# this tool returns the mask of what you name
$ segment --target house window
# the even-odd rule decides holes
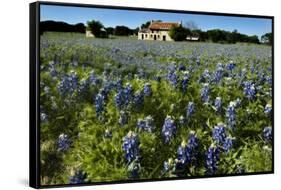
[[[150,38],[153,38],[153,35],[151,33]]]
[[[160,35],[158,35],[158,38],[160,38]]]
[[[145,38],[147,38],[147,34],[145,34]]]

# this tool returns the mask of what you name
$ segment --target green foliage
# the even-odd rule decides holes
[[[190,33],[190,30],[181,26],[176,26],[178,27],[172,27],[169,32],[170,37],[174,40],[177,41],[184,41],[186,39],[187,35],[191,34]]]
[[[251,69],[249,63],[254,62],[259,64],[258,68],[269,74],[268,68],[271,64],[269,56],[260,58],[262,53],[269,54],[271,50],[268,46],[259,46],[227,45],[200,43],[196,44],[185,42],[189,45],[179,46],[183,43],[172,42],[167,45],[169,51],[176,51],[171,54],[159,53],[161,48],[153,49],[153,44],[148,44],[151,49],[150,51],[130,51],[140,43],[133,40],[85,39],[83,35],[51,33],[44,33],[41,43],[40,102],[49,119],[45,122],[41,122],[40,128],[41,181],[42,185],[51,184],[69,184],[69,177],[76,171],[81,170],[87,174],[86,182],[99,182],[131,179],[130,170],[133,165],[126,162],[125,153],[122,147],[124,137],[131,131],[137,133],[140,143],[140,164],[139,179],[152,179],[167,177],[177,177],[178,173],[172,169],[167,172],[163,172],[163,162],[169,160],[171,165],[175,164],[177,156],[177,149],[182,142],[187,142],[190,131],[195,131],[196,135],[199,140],[199,149],[195,162],[186,166],[181,176],[202,176],[206,174],[205,163],[205,153],[209,146],[213,144],[212,133],[214,126],[221,122],[226,122],[225,112],[229,103],[239,97],[242,103],[237,109],[237,123],[235,129],[228,129],[228,133],[236,139],[233,148],[228,152],[221,152],[217,174],[232,174],[239,173],[242,167],[242,173],[272,171],[272,145],[263,139],[262,134],[264,126],[272,126],[271,118],[264,114],[264,106],[271,103],[272,98],[269,94],[271,87],[268,83],[262,83],[262,90],[257,93],[255,99],[249,100],[244,96],[243,87],[238,85],[239,77],[230,78],[228,72],[224,71],[221,83],[210,85],[210,103],[204,104],[200,98],[202,84],[197,81],[207,67],[212,73],[216,68],[218,62],[228,63],[231,58],[237,65],[232,73],[238,73],[244,68]],[[118,91],[112,89],[108,94],[103,115],[103,121],[98,119],[95,106],[95,97],[103,86],[104,81],[111,82],[123,78],[123,87],[127,83],[131,84],[134,92],[141,90],[148,81],[151,85],[153,95],[144,97],[144,105],[137,110],[132,103],[124,110],[128,115],[128,122],[123,126],[119,125],[120,111],[116,106],[114,98]],[[58,85],[65,74],[71,74],[74,70],[77,74],[79,82],[90,77],[92,71],[101,80],[90,86],[81,94],[76,90],[71,94],[63,96],[58,92]],[[172,62],[178,69],[180,65],[193,67],[186,92],[181,91],[181,82],[174,86],[166,79],[167,67]],[[164,121],[167,115],[171,116],[177,124],[176,134],[169,143],[164,143],[161,132]],[[150,116],[154,119],[155,129],[152,133],[136,128],[138,119]],[[67,134],[72,142],[69,149],[65,151],[58,151],[58,138],[61,133]],[[186,115],[186,109],[189,101],[195,102],[195,112],[183,125],[179,125],[179,118]],[[222,97],[222,112],[217,112],[212,101],[218,96]],[[245,80],[259,81],[258,72],[247,72]],[[175,72],[179,81],[183,80],[184,72],[177,69]],[[119,51],[111,47],[115,43],[124,48]],[[53,77],[50,71],[51,66],[59,73]],[[147,72],[145,77],[138,77],[140,70]],[[108,130],[112,134],[112,138],[104,136]],[[154,76],[163,76],[160,81],[155,80]],[[143,60],[137,64],[132,57]],[[156,61],[156,66],[146,63]],[[160,46],[165,48],[165,44],[158,42]],[[124,50],[128,44],[132,44],[130,48]],[[232,51],[218,51],[224,48]],[[111,56],[113,49],[116,57]],[[171,45],[178,48],[171,50]],[[51,88],[46,92],[45,86]],[[124,63],[127,58],[131,61]],[[123,41],[126,46],[121,46]],[[200,52],[200,57],[195,56]],[[77,65],[73,64],[77,60]],[[105,71],[109,73],[107,77]]]

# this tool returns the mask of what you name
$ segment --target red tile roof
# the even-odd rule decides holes
[[[152,22],[149,26],[148,28],[151,29],[168,29],[168,30],[174,26],[178,26],[180,25],[179,23],[171,22]]]

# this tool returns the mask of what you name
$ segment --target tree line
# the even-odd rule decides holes
[[[184,41],[189,36],[195,37],[199,37],[199,41],[205,42],[226,43],[238,43],[236,42],[254,43],[258,44],[260,43],[259,39],[257,35],[250,36],[245,34],[240,33],[236,30],[232,31],[232,32],[219,29],[215,29],[204,31],[197,29],[192,30],[188,28],[186,28],[182,26],[177,26],[179,27],[172,27],[169,32],[170,37],[176,41]]]
[[[258,37],[259,36],[254,35],[250,36],[245,34],[239,33],[237,30],[233,30],[232,32],[219,29],[215,29],[204,31],[198,28],[195,23],[191,22],[186,24],[186,26],[180,25],[181,26],[172,27],[169,32],[169,36],[176,41],[185,41],[187,37],[199,37],[199,41],[205,42],[226,43],[235,43],[239,42],[252,43],[260,44],[259,43],[267,44],[271,45],[273,40],[272,37],[272,33],[267,33],[261,36],[261,42]],[[40,22],[40,32],[41,34],[46,31],[67,32],[72,32],[85,33],[88,29],[95,37],[102,38],[107,38],[111,35],[122,36],[137,35],[139,28],[132,29],[126,26],[106,27],[98,20],[92,20],[88,21],[86,27],[83,23],[73,24],[74,25],[63,22],[51,21],[44,21]],[[147,21],[141,25],[141,28],[148,28],[151,22],[152,21]],[[157,22],[161,22],[161,20],[157,20]]]

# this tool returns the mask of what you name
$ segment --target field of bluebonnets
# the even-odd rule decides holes
[[[41,61],[40,84],[41,148],[41,185],[68,184],[128,180],[231,174],[239,174],[255,172],[267,172],[272,170],[272,76],[271,47],[262,45],[236,44],[229,45],[225,44],[204,43],[140,41],[128,38],[106,39],[85,38],[83,34],[45,33],[41,38],[40,57]]]

